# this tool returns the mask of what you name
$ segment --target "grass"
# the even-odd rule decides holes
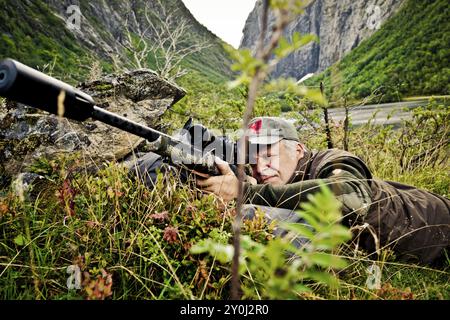
[[[210,197],[200,199],[188,193],[187,186],[178,191],[175,183],[160,184],[153,193],[142,185],[127,178],[127,171],[113,164],[98,172],[96,177],[72,173],[60,175],[54,171],[63,167],[49,163],[47,177],[53,179],[41,190],[35,189],[27,192],[27,199],[23,202],[10,192],[2,200],[2,215],[1,222],[2,238],[0,251],[2,270],[0,274],[2,299],[40,298],[51,299],[108,297],[110,293],[114,299],[131,299],[192,298],[193,291],[197,295],[195,284],[202,279],[196,273],[201,260],[190,256],[188,250],[194,240],[209,233],[213,229],[221,230],[224,226],[226,214],[222,220],[215,219],[219,214],[217,200]],[[114,275],[112,292],[98,289],[97,295],[85,292],[68,292],[66,285],[66,268],[71,265],[77,265],[83,273],[84,288],[90,284],[98,287],[103,276],[102,269]],[[200,209],[196,207],[208,207],[192,220],[193,213]],[[177,225],[170,237],[169,226]],[[201,224],[201,216],[207,219],[208,224]]]
[[[333,297],[337,299],[358,299],[409,300],[428,300],[433,299],[442,300],[446,300],[450,299],[450,285],[448,282],[450,269],[448,267],[443,270],[391,261],[381,261],[374,263],[381,266],[382,277],[381,280],[381,289],[369,290],[366,285],[366,281],[368,276],[367,268],[375,262],[362,259],[357,259],[345,273],[342,277],[343,283],[339,291],[334,293]]]
[[[431,96],[415,96],[405,97],[401,100],[406,101],[414,101],[418,100],[419,101],[424,100],[428,100],[432,98],[437,99],[447,99],[447,101],[450,97],[449,95],[435,95]]]
[[[0,192],[0,299],[229,299],[230,263],[226,258],[232,236],[231,229],[235,209],[212,195],[202,195],[191,183],[181,184],[178,177],[161,177],[153,190],[130,177],[126,169],[114,163],[105,163],[93,174],[86,174],[83,154],[75,154],[54,159],[41,158],[27,170],[40,174],[44,179],[30,187],[18,180]],[[449,299],[450,264],[437,268],[402,263],[386,248],[377,259],[351,245],[328,248],[332,254],[325,255],[320,252],[302,252],[300,257],[311,259],[308,266],[285,262],[286,243],[274,240],[271,234],[274,228],[258,216],[243,223],[247,257],[242,276],[242,286],[247,298],[279,299],[284,298],[313,299]],[[419,19],[425,11],[410,0],[404,11],[341,61],[337,69],[344,82],[330,94],[338,96],[351,87],[355,92],[349,99],[363,98],[381,84],[387,86],[386,99],[398,98],[402,94],[418,94],[423,81],[427,93],[448,91],[446,86],[445,41],[429,41],[439,37],[448,25],[444,20],[443,1],[436,1],[432,8],[436,14],[426,19]],[[368,124],[350,131],[350,150],[364,159],[376,177],[407,183],[447,196],[450,189],[448,170],[449,107],[431,102],[429,106],[415,110],[413,119],[404,122],[399,130]],[[17,10],[0,0],[9,14],[1,31],[0,51],[34,65],[43,65],[52,61],[65,61],[64,70],[56,68],[50,71],[70,79],[72,74],[83,79],[89,70],[70,72],[92,60],[85,48],[76,45],[70,33],[54,36],[46,24],[63,26],[46,6],[38,1],[36,12],[19,5],[22,15],[33,17],[17,28]],[[197,71],[179,80],[196,93],[178,104],[180,111],[197,112],[214,121],[230,125],[242,110],[244,92],[224,93],[229,61],[223,54],[220,41],[213,46],[184,60],[184,66]],[[380,288],[369,289],[367,283],[369,266],[377,266],[381,271]],[[416,25],[407,30],[419,39],[412,37],[399,48],[394,36],[411,23]],[[307,143],[310,148],[323,147],[325,138],[316,126]],[[410,55],[401,52],[418,43],[427,44],[408,64],[400,60]],[[275,101],[262,97],[256,113],[273,113]],[[342,126],[335,125],[332,129],[335,146],[342,147]],[[331,199],[322,196],[322,208],[328,213],[335,209]],[[331,67],[318,80],[324,80],[326,89],[330,90]],[[430,59],[420,53],[435,50],[440,60]],[[206,251],[196,253],[191,249],[203,243],[209,245]],[[436,31],[429,34],[414,31],[414,27]],[[357,69],[362,78],[345,77]],[[105,68],[111,68],[109,61],[101,61]],[[438,30],[428,25],[439,25],[445,27]],[[35,39],[29,36],[43,29]],[[358,83],[354,89],[348,79]],[[406,79],[403,88],[398,79]],[[310,214],[322,212],[317,207]],[[225,97],[230,98],[223,104],[219,104]],[[209,81],[199,81],[206,75]]]
[[[95,175],[85,173],[80,155],[71,155],[54,160],[42,159],[29,169],[45,177],[44,181],[27,190],[17,184],[0,192],[0,298],[6,299],[229,299],[230,265],[209,254],[193,254],[190,248],[195,244],[208,239],[224,245],[231,243],[231,227],[234,211],[232,204],[227,206],[212,195],[202,196],[192,185],[179,183],[177,177],[161,178],[153,191],[140,182],[130,178],[126,169],[113,163],[102,166]],[[448,107],[432,104],[427,108],[416,110],[413,119],[405,122],[399,130],[369,124],[352,130],[350,136],[351,151],[363,157],[377,177],[408,183],[448,196],[450,181],[448,173],[448,144],[443,146],[438,153],[429,153],[418,162],[411,160],[441,138],[448,137],[449,121]],[[450,263],[439,269],[399,262],[388,249],[376,260],[348,245],[335,252],[347,260],[347,266],[340,269],[328,268],[328,273],[336,275],[340,283],[338,287],[327,286],[317,280],[305,282],[309,292],[297,293],[298,299],[450,299]],[[244,223],[242,232],[258,243],[267,245],[271,242],[270,229],[260,218]],[[367,267],[374,264],[381,269],[381,289],[367,289]],[[259,275],[250,265],[252,272],[243,274],[244,288],[250,297],[257,298],[252,284]],[[79,274],[80,289],[68,290],[67,281],[70,276],[72,285]],[[340,127],[332,127],[336,146],[340,147]],[[276,298],[277,286],[286,286],[281,279],[265,298]],[[75,265],[79,273],[67,273],[67,267]],[[438,127],[438,132],[428,140],[433,129]],[[263,281],[258,284],[261,293],[265,287]],[[310,140],[310,148],[320,144]],[[316,134],[317,142],[323,138],[320,134]],[[297,275],[291,274],[290,282]],[[403,165],[399,162],[403,153]]]

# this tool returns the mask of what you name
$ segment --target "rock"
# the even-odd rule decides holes
[[[339,60],[347,53],[365,39],[371,36],[377,29],[379,25],[395,14],[405,0],[375,0],[368,2],[364,0],[344,0],[340,1],[330,0],[315,0],[305,8],[305,12],[292,22],[285,31],[286,38],[296,32],[303,34],[316,34],[319,39],[319,43],[310,43],[303,48],[293,53],[280,62],[272,73],[272,77],[292,77],[298,79],[309,73],[321,72]],[[240,47],[254,49],[259,33],[260,17],[262,13],[262,2],[258,1],[247,19],[244,29]],[[269,14],[269,25],[273,25],[274,15]]]
[[[52,115],[45,112],[9,101],[4,104],[0,104],[0,176],[7,177],[26,171],[27,167],[40,157],[52,158],[62,153],[71,153],[79,151],[84,155],[82,164],[87,166],[104,162],[106,160],[121,160],[139,146],[145,143],[144,139],[115,128],[98,121],[89,119],[81,123]],[[79,88],[93,97],[98,106],[112,112],[126,117],[133,121],[161,130],[161,117],[166,110],[185,95],[185,91],[176,85],[160,78],[152,70],[142,69],[118,75],[109,75],[95,81],[81,84]]]

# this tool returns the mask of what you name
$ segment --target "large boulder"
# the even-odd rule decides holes
[[[83,165],[87,166],[107,160],[120,160],[131,153],[140,145],[144,143],[144,139],[100,122],[89,119],[81,123],[52,115],[45,112],[10,101],[0,102],[0,176],[4,179],[26,171],[28,166],[38,158],[43,157],[51,158],[62,153],[73,153],[79,151],[83,154]],[[163,126],[160,119],[164,112],[185,95],[185,91],[176,85],[161,78],[151,70],[141,69],[118,75],[109,75],[95,81],[80,84],[78,88],[91,95],[96,102],[98,106],[142,124],[161,130]]]

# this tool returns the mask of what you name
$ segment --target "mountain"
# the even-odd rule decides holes
[[[334,100],[345,94],[352,99],[361,99],[368,96],[373,92],[382,93],[381,101],[398,101],[403,97],[412,96],[435,95],[450,95],[450,12],[447,0],[408,0],[397,14],[390,19],[375,33],[337,63],[318,76],[307,80],[306,84],[315,85],[322,81],[325,85],[327,96]]]
[[[450,12],[447,0],[383,0],[371,1],[357,0],[353,1],[315,0],[307,6],[304,13],[291,23],[285,35],[289,35],[294,31],[317,34],[319,43],[312,43],[292,54],[280,63],[272,75],[276,77],[293,77],[299,79],[308,73],[316,73],[314,77],[306,80],[305,84],[315,86],[323,81],[327,97],[332,100],[336,100],[343,95],[358,100],[368,96],[374,92],[381,93],[381,101],[398,101],[403,96],[450,94]],[[259,0],[245,25],[241,47],[250,47],[255,40],[259,29],[257,21],[261,13],[261,3]]]
[[[163,37],[162,42],[171,38],[160,31],[168,25],[173,37],[175,32],[180,31],[180,25],[184,24],[182,36],[178,37],[176,45],[179,54],[191,46],[206,44],[208,47],[185,58],[182,64],[184,68],[195,70],[212,81],[221,81],[230,77],[230,61],[223,49],[221,40],[198,22],[180,0],[149,1],[141,0],[110,1],[66,0],[0,0],[0,20],[0,57],[11,57],[31,66],[58,75],[60,79],[74,82],[84,80],[91,71],[96,60],[105,73],[114,71],[116,66],[128,69],[136,68],[134,53],[158,43],[158,35]],[[157,69],[155,56],[163,53],[157,49],[145,59],[143,66]],[[155,28],[153,30],[148,22],[149,20]],[[145,42],[139,40],[144,38]]]
[[[375,0],[370,2],[363,0],[344,0],[340,1],[330,0],[314,0],[305,8],[305,12],[293,21],[287,28],[284,33],[287,38],[295,32],[303,34],[315,34],[319,38],[318,42],[311,43],[286,58],[278,64],[272,75],[276,77],[293,77],[299,79],[309,73],[315,73],[323,70],[339,60],[352,49],[358,46],[360,42],[374,34],[378,25],[390,18],[405,0]],[[262,12],[262,2],[258,1],[246,21],[240,47],[251,48],[255,45],[260,29],[259,23]],[[269,14],[269,21],[274,21],[274,14]]]

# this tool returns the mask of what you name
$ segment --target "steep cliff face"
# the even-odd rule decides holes
[[[276,77],[282,76],[287,77],[293,77],[298,79],[308,73],[314,73],[322,71],[340,59],[347,53],[354,48],[363,40],[371,36],[379,27],[385,21],[396,12],[405,0],[344,0],[340,1],[332,0],[315,0],[306,8],[304,13],[289,25],[285,32],[286,37],[296,32],[303,34],[314,34],[318,36],[319,42],[311,43],[286,58],[277,66],[272,75]],[[256,42],[260,28],[259,23],[262,12],[262,2],[258,1],[247,19],[244,29],[240,47],[252,48]],[[273,21],[275,17],[271,16],[269,21]]]
[[[450,13],[447,0],[406,0],[399,11],[382,25],[380,29],[337,62],[312,78],[307,80],[305,84],[314,86],[323,81],[325,88],[325,94],[330,98],[339,100],[344,93],[351,99],[359,100],[369,96],[372,92],[377,92],[378,98],[385,102],[397,101],[403,97],[414,96],[439,95],[448,95],[450,91],[450,47]]]

